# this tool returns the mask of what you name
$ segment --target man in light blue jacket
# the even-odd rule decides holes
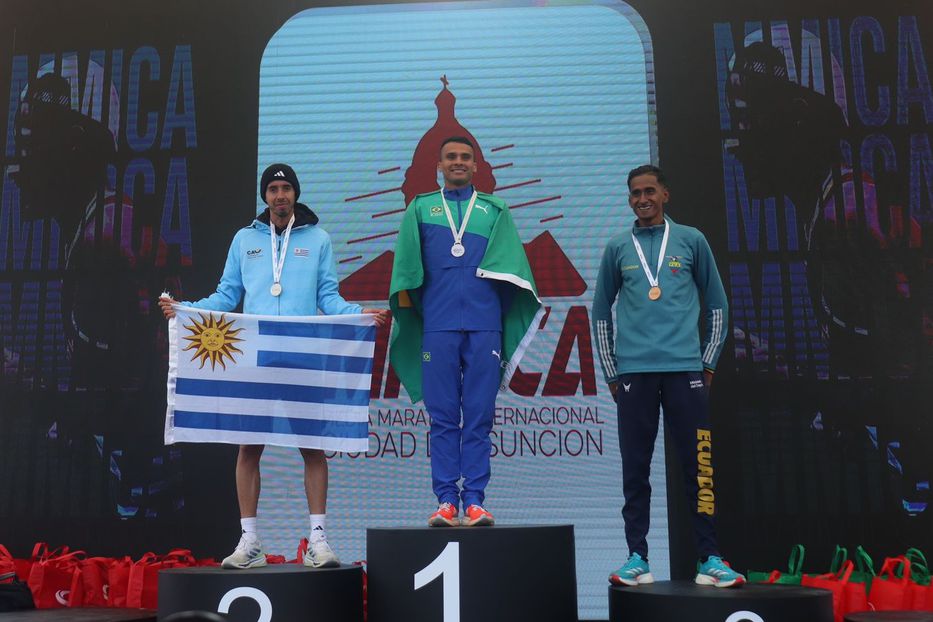
[[[272,164],[261,175],[259,194],[268,206],[250,225],[238,231],[231,244],[221,279],[214,294],[195,302],[182,302],[185,306],[222,312],[234,310],[242,300],[244,314],[298,316],[316,315],[320,311],[325,315],[375,313],[377,326],[385,323],[387,310],[364,309],[359,305],[349,303],[340,296],[332,247],[328,234],[318,226],[319,219],[306,205],[296,202],[300,194],[300,185],[294,170],[286,164]],[[265,445],[240,445],[236,468],[236,482],[241,518],[242,535],[236,550],[222,562],[223,567],[242,569],[267,565],[257,528],[257,514],[260,489],[260,460]],[[325,525],[328,468],[324,452],[319,449],[300,448],[304,463],[304,482],[310,517],[309,548],[303,559],[304,564],[313,567],[328,567],[340,565],[326,538]],[[172,305],[177,303],[164,295],[159,303],[166,318],[174,317]]]

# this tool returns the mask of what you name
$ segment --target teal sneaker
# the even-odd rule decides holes
[[[695,579],[695,583],[699,585],[710,585],[721,588],[734,587],[738,587],[746,582],[746,578],[741,574],[731,569],[728,565],[721,557],[715,556],[710,556],[705,563],[698,564],[698,572]]]
[[[640,584],[649,584],[654,582],[647,560],[643,559],[638,553],[632,553],[625,564],[609,576],[609,582],[615,585],[636,586]]]

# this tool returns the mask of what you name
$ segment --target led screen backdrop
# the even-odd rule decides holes
[[[333,239],[343,296],[369,306],[386,306],[394,242],[406,203],[417,194],[437,189],[438,141],[453,135],[471,135],[481,155],[475,184],[507,201],[527,249],[547,316],[508,393],[500,393],[493,436],[493,473],[486,504],[501,523],[571,523],[575,524],[581,616],[606,616],[604,576],[627,555],[619,512],[622,502],[615,409],[593,356],[589,317],[594,281],[604,246],[620,222],[632,222],[624,190],[624,171],[651,160],[655,149],[653,86],[650,42],[640,19],[626,4],[470,4],[312,9],[294,16],[273,37],[264,52],[260,75],[259,172],[271,162],[291,162],[302,184],[301,200],[309,205]],[[385,363],[385,329],[374,381],[369,456],[332,460],[328,521],[340,553],[349,560],[363,557],[365,526],[425,523],[436,502],[431,493],[428,448],[429,418],[422,404],[412,405]],[[275,450],[276,466],[266,457],[260,518],[274,548],[289,548],[306,523],[300,461],[293,451]],[[658,448],[653,473],[652,557],[658,576],[669,576],[663,451]],[[453,43],[452,30],[476,33],[468,46]]]

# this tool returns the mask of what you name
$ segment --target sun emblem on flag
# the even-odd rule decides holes
[[[233,353],[243,353],[233,344],[244,340],[235,336],[244,329],[233,329],[234,321],[225,322],[223,313],[218,320],[213,314],[204,315],[200,313],[201,323],[192,318],[194,325],[184,325],[192,334],[183,338],[191,342],[183,351],[194,350],[191,361],[200,358],[202,370],[207,360],[211,362],[212,370],[219,364],[226,370],[224,357],[228,357],[235,364]]]

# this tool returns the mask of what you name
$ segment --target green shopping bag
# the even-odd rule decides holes
[[[856,570],[851,574],[850,583],[857,583],[864,584],[866,595],[870,592],[872,581],[876,575],[873,566],[873,560],[861,545],[856,548],[855,560],[856,564]]]
[[[805,552],[804,545],[797,544],[792,547],[788,562],[788,570],[786,574],[776,570],[770,572],[754,571],[749,571],[748,576],[749,583],[766,583],[790,585],[799,585],[801,581],[803,564]]]
[[[848,553],[847,548],[837,545],[836,544],[835,551],[830,566],[829,573],[838,574],[842,567],[848,560]]]
[[[909,575],[911,582],[907,588],[907,598],[904,606],[910,610],[928,611],[933,610],[933,587],[931,587],[931,573],[926,559],[923,553],[915,548],[909,548],[904,555],[911,565]]]
[[[844,569],[847,575],[855,576],[855,571],[850,571],[847,566],[848,558],[848,552],[846,548],[838,545],[836,545],[828,573],[816,574],[807,574],[806,577],[825,578],[831,576],[839,576]],[[847,582],[851,582],[851,579],[847,579]]]
[[[924,554],[918,549],[914,548],[910,548],[906,551],[905,556],[911,563],[911,568],[910,577],[913,582],[921,586],[929,586],[931,583],[931,574],[928,563]]]

